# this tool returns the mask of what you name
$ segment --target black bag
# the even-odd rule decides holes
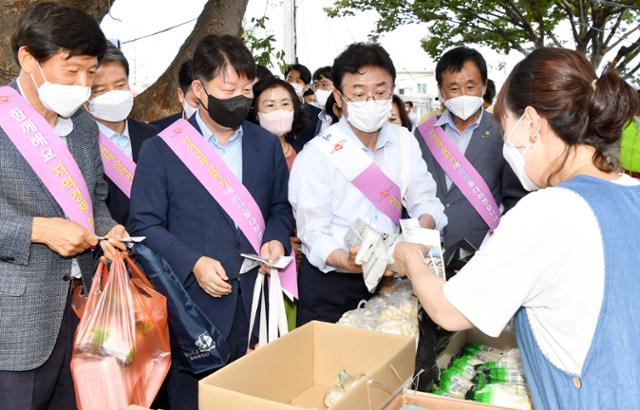
[[[130,254],[141,267],[156,289],[167,298],[168,315],[172,341],[172,360],[177,360],[180,369],[197,375],[217,369],[225,365],[229,357],[229,350],[226,340],[220,332],[210,321],[192,300],[169,264],[144,245],[135,243]]]
[[[433,321],[420,306],[419,315],[419,339],[418,348],[416,354],[416,375],[422,370],[423,372],[416,381],[418,390],[426,392],[433,391],[435,382],[439,381],[439,371],[436,365],[436,360],[446,347],[454,334],[442,328]],[[474,255],[476,251],[475,247],[465,240],[461,240],[453,246],[449,248],[444,252],[443,259],[447,279],[453,277]]]

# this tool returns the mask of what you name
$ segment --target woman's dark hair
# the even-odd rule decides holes
[[[256,68],[256,76],[258,80],[259,81],[260,81],[268,77],[274,76],[273,75],[273,73],[265,66],[257,63]]]
[[[332,124],[338,123],[337,122],[341,119],[334,113],[333,108],[336,103],[336,101],[332,92],[327,99],[324,109],[324,111],[328,114],[329,114],[332,119]]]
[[[313,74],[313,78],[312,76],[313,81],[318,81],[323,77],[327,79],[332,81],[332,67],[330,66],[319,67]]]
[[[381,68],[388,72],[392,78],[392,82],[395,82],[396,72],[394,65],[387,51],[380,45],[373,43],[353,43],[346,48],[333,62],[332,71],[332,77],[335,87],[342,92],[342,81],[346,73],[354,74],[359,73],[362,68],[368,66],[373,66]]]
[[[401,125],[406,128],[410,131],[412,130],[412,124],[407,112],[404,106],[404,103],[401,98],[397,95],[393,93],[392,102],[398,108],[399,116],[401,121]]]
[[[127,77],[129,76],[129,64],[126,58],[120,49],[119,49],[114,45],[110,42],[108,42],[105,54],[101,60],[101,64],[110,63],[119,63],[124,70]]]
[[[490,105],[492,104],[496,94],[496,89],[494,81],[488,78],[487,83],[487,87],[484,95],[483,96],[484,101],[488,104]]]
[[[289,72],[294,71],[298,71],[300,78],[304,83],[306,85],[308,85],[311,81],[311,73],[309,69],[305,66],[301,64],[290,64],[292,65],[288,65],[284,74],[285,78],[285,80],[289,73]]]
[[[467,61],[472,61],[480,71],[482,83],[487,83],[487,69],[486,62],[482,55],[477,50],[466,47],[458,47],[448,51],[441,57],[436,66],[436,70],[435,75],[438,86],[442,85],[442,79],[443,73],[450,71],[456,73],[460,72]]]
[[[182,63],[179,69],[178,80],[178,84],[180,89],[182,90],[183,94],[186,94],[190,87],[193,81],[192,70],[192,60],[189,59]]]
[[[521,117],[526,107],[531,106],[547,120],[555,133],[566,143],[568,148],[583,144],[594,147],[596,151],[593,158],[594,165],[603,172],[610,172],[616,167],[609,155],[609,146],[620,139],[623,127],[640,109],[640,100],[636,91],[615,72],[611,70],[605,72],[598,78],[593,68],[583,54],[573,50],[558,48],[540,48],[535,50],[514,67],[499,94],[494,111],[496,118],[502,121],[509,112]],[[571,152],[567,149],[564,156],[562,167]]]
[[[254,98],[252,108],[250,113],[248,119],[259,126],[258,114],[257,116],[260,95],[268,90],[276,88],[284,88],[288,93],[292,101],[294,110],[294,117],[291,131],[284,138],[290,143],[295,140],[297,136],[302,134],[308,126],[308,121],[307,114],[302,103],[301,103],[292,86],[287,82],[274,76],[272,76],[258,82],[253,86]]]
[[[233,67],[239,76],[243,76],[250,80],[254,79],[256,75],[256,65],[252,55],[240,38],[229,35],[219,35],[211,34],[202,38],[197,45],[192,60],[192,75],[194,79],[199,79],[209,81],[225,70],[229,66]]]
[[[78,8],[51,2],[37,3],[26,9],[17,22],[16,28],[11,37],[11,46],[15,61],[19,66],[18,52],[21,47],[25,46],[28,52],[40,63],[45,62],[55,54],[62,51],[68,53],[68,57],[79,56],[94,56],[101,60],[107,47],[107,41],[97,21],[93,18]]]

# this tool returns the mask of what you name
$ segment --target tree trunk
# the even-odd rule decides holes
[[[152,121],[164,117],[182,110],[176,95],[178,84],[178,74],[180,65],[191,57],[199,40],[206,35],[214,33],[221,34],[240,35],[242,30],[241,23],[249,0],[208,0],[203,9],[192,32],[185,41],[172,62],[164,73],[157,79],[155,83],[136,98],[133,114],[134,118],[147,121]]]
[[[38,0],[2,0],[0,19],[0,84],[6,84],[18,75],[19,69],[13,58],[13,52],[10,45],[10,39],[12,34],[16,27],[16,22],[25,9],[31,5],[38,2]],[[94,0],[90,1],[82,0],[58,0],[59,2],[75,6],[83,10],[100,22],[104,16],[109,10],[110,5],[116,0]]]

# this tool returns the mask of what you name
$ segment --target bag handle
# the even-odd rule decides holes
[[[148,278],[140,268],[134,261],[130,256],[128,252],[124,251],[121,254],[126,264],[129,268],[132,274],[132,279],[135,278],[141,281],[143,285],[149,288],[154,289],[153,285],[151,283]]]

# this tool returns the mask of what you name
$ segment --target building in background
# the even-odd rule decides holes
[[[439,103],[436,99],[438,92],[437,83],[435,77],[435,66],[431,69],[416,71],[398,71],[396,78],[396,86],[395,93],[399,95],[403,101],[412,101],[414,105],[414,110],[418,118],[422,118],[426,114],[439,107]]]

